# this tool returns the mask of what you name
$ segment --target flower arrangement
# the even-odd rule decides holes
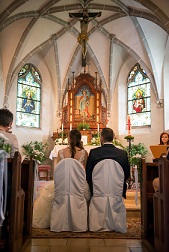
[[[58,145],[67,145],[68,143],[68,138],[63,139],[63,140],[62,142],[62,138],[56,138],[55,140],[55,144]]]
[[[89,124],[85,122],[83,122],[79,123],[79,125],[77,127],[78,130],[89,130],[90,129],[90,125]]]
[[[56,138],[55,141],[56,146],[57,145],[61,145],[62,143],[62,138]]]
[[[32,155],[33,160],[37,161],[39,164],[46,160],[47,156],[48,144],[46,143],[36,141],[32,142],[32,141],[29,143],[25,144],[22,146],[24,150],[23,153],[25,156],[26,154],[26,158],[30,158]]]
[[[131,144],[130,159],[130,164],[133,166],[138,164],[138,158],[140,161],[142,157],[143,159],[146,155],[148,151],[147,150],[145,146],[143,145],[145,144],[140,143],[136,145],[135,144]],[[129,154],[129,148],[127,145],[126,150]]]
[[[96,146],[100,146],[100,138],[98,137],[92,137],[91,142],[91,144]]]
[[[135,144],[131,144],[131,147],[129,159],[130,164],[132,167],[137,166],[139,177],[139,182],[141,179],[141,159],[145,157],[148,151],[147,150],[145,146],[143,145],[145,144],[140,143],[136,145]],[[128,146],[125,148],[129,155],[129,148]]]
[[[1,132],[0,135],[0,149],[5,151],[6,153],[10,154],[10,153],[12,149],[11,145],[7,143],[4,142],[8,140]]]

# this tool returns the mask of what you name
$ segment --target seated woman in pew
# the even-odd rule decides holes
[[[169,145],[169,134],[166,132],[162,132],[160,135],[160,145]],[[158,177],[154,179],[153,182],[154,191],[158,191],[159,189],[159,179]],[[169,149],[168,148],[166,155],[166,157],[169,161]]]
[[[35,228],[49,228],[50,222],[50,218],[52,203],[52,201],[54,197],[54,181],[48,181],[41,191],[39,197],[35,200],[33,212],[33,225],[31,225]],[[62,149],[58,152],[57,161],[58,162],[66,158],[73,158],[80,162],[84,167],[84,169],[86,168],[86,164],[88,156],[88,152],[84,149],[83,144],[81,140],[81,134],[79,130],[75,129],[74,129],[69,132],[69,135],[68,140],[69,144],[68,147]],[[87,201],[90,199],[90,192],[89,187],[87,181],[86,182],[84,190],[84,195]]]
[[[10,157],[13,157],[15,152],[15,151],[19,151],[18,142],[18,141],[15,135],[10,132],[11,128],[12,128],[13,118],[13,113],[7,109],[3,108],[1,108],[0,111],[0,137],[5,139],[5,142],[3,143],[9,144],[11,147]]]
[[[160,145],[169,145],[169,134],[166,132],[162,132],[160,136]]]

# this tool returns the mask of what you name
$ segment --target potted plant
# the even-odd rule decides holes
[[[141,181],[141,163],[142,157],[143,159],[146,155],[148,151],[147,150],[144,144],[142,143],[138,143],[140,144],[131,144],[130,154],[129,158],[129,162],[132,168],[133,167],[137,166],[138,171],[139,181]],[[128,153],[129,155],[129,148],[127,145],[126,150]]]
[[[89,124],[85,122],[83,122],[79,123],[79,125],[77,127],[78,130],[89,130],[90,129],[90,125]]]

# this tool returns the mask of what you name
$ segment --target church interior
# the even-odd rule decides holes
[[[92,139],[98,140],[101,130],[106,127],[112,128],[116,138],[124,148],[131,143],[125,136],[133,136],[133,145],[143,144],[147,151],[145,157],[146,162],[152,163],[154,158],[149,146],[160,144],[160,133],[165,132],[169,133],[169,101],[166,95],[169,91],[169,5],[168,0],[37,0],[0,0],[0,108],[7,108],[13,113],[14,117],[12,132],[18,139],[20,153],[23,154],[23,146],[31,141],[44,142],[48,144],[48,157],[43,164],[51,167],[50,176],[51,180],[54,164],[54,159],[49,157],[57,144],[65,145],[69,130],[77,128],[81,131],[84,143],[87,147],[92,144]],[[115,240],[115,244],[101,239],[96,242],[92,241],[87,245],[80,241],[63,239],[53,240],[32,239],[26,251],[77,251],[82,244],[81,251],[100,251],[108,252],[115,247],[115,251],[150,251],[138,240]],[[142,206],[139,205],[140,215]],[[139,207],[135,207],[137,213]]]

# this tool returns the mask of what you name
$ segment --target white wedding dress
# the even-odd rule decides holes
[[[33,212],[33,218],[32,227],[37,228],[49,228],[50,224],[51,209],[52,205],[52,201],[54,197],[54,182],[53,180],[51,181],[47,181],[44,186],[40,192],[39,196],[37,198],[34,203]]]

